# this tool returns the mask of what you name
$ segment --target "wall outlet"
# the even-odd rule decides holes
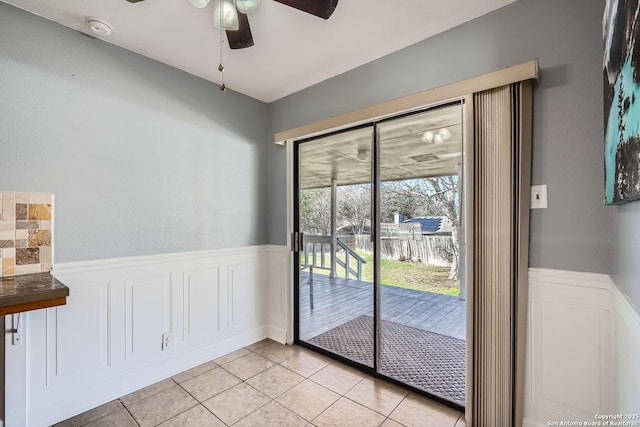
[[[547,209],[547,185],[536,185],[531,187],[531,200],[530,209]]]
[[[162,350],[165,350],[174,346],[174,337],[172,332],[167,332],[162,335]]]

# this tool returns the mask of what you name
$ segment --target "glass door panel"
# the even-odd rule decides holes
[[[374,328],[373,246],[371,239],[372,217],[372,156],[373,126],[367,126],[296,143],[295,160],[297,174],[296,191],[296,229],[298,233],[296,258],[297,266],[297,339],[362,365],[374,367]]]
[[[381,122],[377,125],[379,152],[379,241],[380,269],[378,343],[378,373],[458,405],[464,406],[465,380],[465,348],[466,302],[460,298],[460,282],[458,278],[459,252],[460,173],[462,162],[462,105],[456,104]]]

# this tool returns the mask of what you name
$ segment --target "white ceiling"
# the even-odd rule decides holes
[[[324,20],[270,0],[263,0],[261,6],[249,16],[255,46],[241,50],[224,49],[225,81],[228,88],[265,102],[270,102],[347,71],[511,3],[516,0],[341,0],[331,18]],[[220,38],[219,30],[212,27],[213,1],[204,9],[196,9],[186,0],[148,0],[135,4],[122,0],[0,0],[80,31],[90,33],[86,23],[87,17],[94,17],[109,23],[113,30],[106,41],[219,84],[220,75],[218,71]]]

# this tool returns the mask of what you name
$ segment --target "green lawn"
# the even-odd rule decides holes
[[[448,280],[449,268],[435,267],[419,263],[381,259],[381,266],[382,284],[423,291],[427,291],[455,296],[459,296],[459,280]],[[360,256],[368,262],[363,265],[363,280],[373,282],[373,255],[358,252]],[[338,277],[344,277],[344,269],[338,265],[337,271]],[[328,275],[330,271],[324,270],[314,269],[314,273]],[[344,252],[337,256],[344,260]],[[326,257],[327,265],[330,257],[327,253]],[[352,265],[355,261],[351,261]]]

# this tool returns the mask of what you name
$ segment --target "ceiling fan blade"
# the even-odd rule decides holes
[[[230,49],[242,49],[250,47],[254,45],[254,43],[247,15],[242,13],[238,12],[238,16],[239,30],[226,30],[226,33]]]
[[[328,19],[333,13],[338,3],[338,0],[274,0],[277,2],[324,19]]]

